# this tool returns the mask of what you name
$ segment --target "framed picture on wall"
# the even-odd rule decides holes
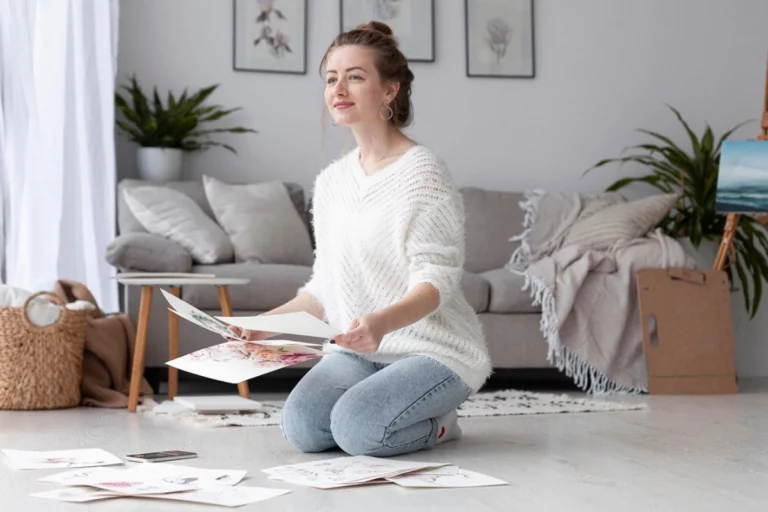
[[[307,58],[307,0],[233,0],[233,68],[238,71],[305,74]]]
[[[434,0],[340,0],[340,7],[341,31],[348,31],[361,24],[367,23],[373,20],[384,22],[391,27],[401,50],[410,62],[434,62],[435,54]]]
[[[466,69],[467,76],[474,77],[526,78],[535,77],[533,0],[465,0],[465,17]]]

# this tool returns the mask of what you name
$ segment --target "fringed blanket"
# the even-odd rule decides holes
[[[509,270],[525,276],[525,289],[530,292],[535,304],[542,306],[541,330],[548,344],[548,359],[585,391],[595,394],[618,392],[639,392],[648,390],[637,294],[635,271],[642,268],[694,267],[695,263],[678,242],[657,230],[643,237],[616,243],[601,249],[563,244],[569,229],[586,209],[596,210],[619,201],[618,195],[604,194],[592,198],[569,193],[528,192],[521,206],[525,210],[524,232],[513,240],[522,242],[508,265]]]

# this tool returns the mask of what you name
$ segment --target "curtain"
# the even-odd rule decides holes
[[[105,311],[117,311],[117,285],[111,277],[115,272],[105,259],[105,247],[114,238],[116,169],[114,142],[114,86],[117,63],[118,0],[0,0],[0,71],[2,75],[0,95],[0,184],[2,191],[2,255],[4,282],[32,291],[51,290],[56,279],[72,279],[82,282],[90,289]]]

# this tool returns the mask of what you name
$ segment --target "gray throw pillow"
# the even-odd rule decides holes
[[[189,251],[176,242],[150,233],[128,233],[116,237],[106,248],[106,260],[112,265],[121,270],[137,270],[149,272],[190,272],[192,268],[192,257]]]
[[[216,218],[232,242],[236,261],[254,261],[265,263],[312,265],[314,257],[309,232],[293,204],[284,183],[276,181],[251,184],[228,184],[209,176],[203,176],[203,182],[207,197]]]
[[[676,194],[660,194],[629,202],[620,202],[600,209],[588,216],[579,218],[570,228],[562,243],[562,247],[573,245],[595,249],[600,249],[608,247],[615,243],[627,241],[644,236],[655,227],[673,207],[678,197]]]
[[[232,261],[233,253],[233,246],[226,234],[211,218],[207,216],[195,201],[183,193],[165,187],[147,186],[128,189],[123,189],[125,200],[134,215],[147,231],[175,241],[190,252],[195,262],[205,264],[212,264]]]

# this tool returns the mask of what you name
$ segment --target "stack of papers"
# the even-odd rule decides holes
[[[32,494],[32,497],[68,502],[85,502],[106,499],[135,497],[192,502],[231,507],[235,507],[257,502],[289,493],[289,490],[240,486],[236,486],[245,476],[246,470],[226,470],[206,469],[170,464],[142,464],[128,469],[101,468],[74,470],[42,478],[39,481],[58,484],[66,487],[49,491]]]
[[[438,488],[507,485],[505,481],[463,469],[447,463],[436,463],[403,461],[365,456],[343,457],[298,464],[280,466],[264,470],[271,479],[322,489],[329,489],[368,484],[393,483],[405,487],[429,487]]]

